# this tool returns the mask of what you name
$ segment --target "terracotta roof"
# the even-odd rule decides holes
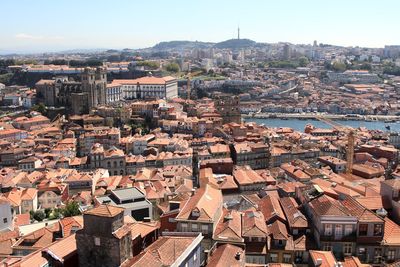
[[[268,226],[268,230],[273,239],[278,240],[288,240],[290,237],[287,231],[285,224],[279,221],[275,221],[275,222],[271,224]]]
[[[212,254],[207,264],[208,267],[220,267],[227,266],[236,267],[240,267],[245,265],[245,259],[244,250],[240,247],[230,244],[225,244],[218,246]],[[239,257],[238,258],[235,256],[239,255]]]
[[[151,76],[147,76],[149,77],[143,77],[136,79],[124,80],[116,79],[112,81],[113,85],[115,83],[125,85],[125,84],[132,85],[137,85],[138,83],[141,85],[147,85],[145,84],[154,85],[165,85],[167,81],[168,82],[174,80],[175,80],[175,78],[170,76],[162,77],[162,78]]]
[[[242,236],[259,237],[265,237],[268,235],[268,231],[263,214],[261,212],[248,210],[250,211],[245,211],[243,215],[242,216]]]
[[[351,257],[347,257],[345,258],[343,263],[343,267],[364,267],[371,266],[368,264],[362,264],[359,259],[358,257],[352,256]]]
[[[84,213],[84,214],[97,216],[104,217],[114,217],[124,211],[124,208],[122,208],[110,205],[104,204],[102,204],[95,208],[89,210]]]
[[[131,224],[130,228],[132,236],[133,239],[135,236],[140,235],[142,239],[143,238],[144,238],[149,234],[154,231],[155,231],[160,228],[160,226],[158,222],[136,222],[132,224]]]
[[[258,210],[261,211],[267,223],[271,223],[274,221],[278,219],[282,221],[286,221],[286,218],[277,197],[270,195],[268,195],[258,201],[257,202]]]
[[[325,195],[323,195],[317,198],[316,198],[309,202],[310,207],[314,210],[315,213],[321,216],[351,216],[348,210],[343,207],[338,201],[331,198]]]
[[[382,208],[389,209],[391,208],[391,203],[388,203],[388,201],[385,201],[384,197],[380,196],[363,196],[355,198],[361,205],[368,209],[373,210],[377,210]]]
[[[265,183],[265,181],[257,172],[253,170],[248,166],[241,167],[237,166],[236,166],[233,172],[233,174],[234,178],[239,185],[247,185],[257,183]]]
[[[383,219],[382,219],[377,215],[373,212],[367,209],[355,200],[354,198],[350,197],[346,197],[345,199],[341,201],[341,204],[348,210],[350,214],[357,217],[359,221],[376,222],[383,222]]]
[[[319,259],[323,262],[318,266],[321,267],[329,267],[336,266],[337,263],[335,258],[331,251],[321,251],[311,250],[309,251],[312,261],[313,259],[314,266],[317,266],[317,260],[319,260]]]
[[[383,220],[385,221],[384,230],[384,235],[382,243],[385,245],[400,245],[400,226],[388,218],[387,217]]]
[[[182,255],[195,239],[197,237],[180,237],[166,236],[162,236],[149,246],[141,253],[135,257],[127,263],[122,265],[123,267],[132,266],[138,267],[145,266],[170,266],[177,260],[180,255]]]
[[[228,241],[226,240],[232,241],[243,242],[242,233],[242,226],[241,217],[242,213],[236,210],[231,210],[223,209],[223,214],[220,219],[218,223],[214,232],[214,239],[218,239],[224,241]]]
[[[297,228],[307,228],[308,226],[308,222],[306,216],[300,212],[297,208],[297,205],[296,200],[290,197],[285,197],[278,200],[280,201],[283,210],[285,214],[290,227]]]
[[[187,220],[188,219],[192,220],[205,221],[209,222],[220,218],[214,218],[218,210],[222,205],[222,195],[221,190],[215,188],[207,184],[204,188],[201,188],[188,200],[183,208],[176,218],[177,219]],[[192,216],[194,212],[200,215],[197,218]]]

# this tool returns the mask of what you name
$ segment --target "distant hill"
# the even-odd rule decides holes
[[[248,39],[231,39],[221,42],[217,43],[213,46],[216,48],[223,49],[232,49],[232,50],[244,48],[252,47],[256,45],[257,44],[255,41]]]
[[[170,41],[166,42],[161,42],[152,47],[153,50],[169,50],[188,49],[198,48],[202,49],[212,47],[214,43],[205,42],[193,41]]]

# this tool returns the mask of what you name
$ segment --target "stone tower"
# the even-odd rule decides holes
[[[216,109],[221,116],[224,124],[233,122],[236,123],[240,124],[241,122],[240,104],[240,100],[238,96],[226,95],[220,95],[216,97],[214,101],[214,105]]]
[[[87,93],[88,97],[87,109],[89,110],[98,105],[104,105],[106,102],[106,94],[107,78],[107,74],[106,69],[101,67],[97,67],[96,69],[89,68],[85,68],[85,69],[81,76],[82,80],[82,92]]]
[[[119,266],[128,259],[132,257],[132,242],[130,229],[123,221],[125,209],[109,205],[100,205],[100,206],[85,212],[83,216],[84,222],[84,228],[76,233],[77,248],[79,259],[79,267],[113,267]]]

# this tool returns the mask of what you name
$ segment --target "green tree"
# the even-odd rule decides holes
[[[42,115],[46,115],[47,112],[46,107],[43,103],[38,103],[40,104],[34,105],[31,109],[34,111],[36,111],[42,114]]]
[[[301,67],[305,67],[309,64],[309,60],[308,58],[303,56],[304,57],[300,57],[298,61],[299,61],[299,66]]]
[[[54,210],[50,213],[48,218],[51,220],[56,219],[58,219],[62,217],[61,210],[62,209],[56,208],[54,209],[52,209]]]
[[[165,68],[167,71],[175,73],[179,72],[180,69],[178,64],[176,63],[170,63],[166,65]]]
[[[154,61],[139,61],[135,64],[138,66],[144,66],[150,69],[158,69],[160,65],[159,64],[158,62]]]
[[[46,216],[45,212],[41,210],[37,210],[37,211],[33,213],[33,219],[40,222],[44,220],[46,217]]]
[[[342,72],[346,70],[346,65],[344,63],[336,61],[337,62],[335,62],[332,64],[332,68],[333,70]]]
[[[82,214],[81,213],[80,211],[78,202],[74,201],[71,201],[67,203],[65,207],[62,211],[62,213],[64,216],[65,217],[70,217],[74,216]]]
[[[6,85],[10,83],[11,79],[13,76],[13,74],[11,73],[7,73],[5,74],[1,74],[0,77],[0,83],[6,84]]]
[[[52,209],[50,208],[45,208],[44,212],[46,216],[46,218],[49,218],[50,213],[51,215]]]

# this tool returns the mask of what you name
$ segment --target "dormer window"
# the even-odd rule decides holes
[[[192,210],[192,217],[198,218],[200,216],[200,212],[197,210]]]
[[[196,210],[192,210],[191,215],[193,217],[197,218],[201,215],[200,214],[199,210],[195,209]]]
[[[374,236],[382,236],[383,232],[383,225],[381,224],[375,224],[374,227]]]

